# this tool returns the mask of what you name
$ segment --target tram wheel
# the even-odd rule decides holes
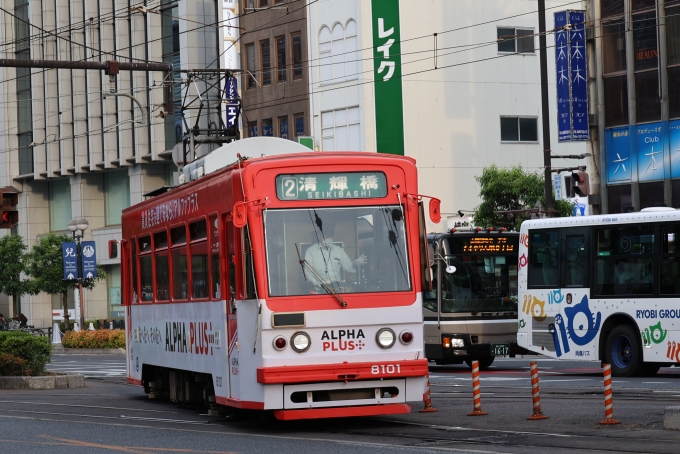
[[[493,357],[486,357],[476,360],[479,362],[479,366],[480,370],[485,370],[489,368],[492,364],[493,363],[495,358]],[[472,360],[466,360],[465,362],[471,369],[472,367]]]
[[[613,377],[630,377],[642,375],[645,371],[645,366],[642,360],[642,354],[638,334],[633,328],[628,325],[624,325],[616,327],[612,330],[607,338],[605,349],[605,358],[607,363],[611,365]]]

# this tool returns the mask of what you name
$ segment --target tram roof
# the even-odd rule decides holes
[[[650,210],[643,210],[639,212],[595,215],[568,217],[552,218],[529,220],[522,222],[521,231],[524,231],[530,228],[543,228],[573,226],[607,225],[612,224],[640,223],[676,220],[680,220],[680,211],[672,208],[668,208],[661,210],[656,209]]]

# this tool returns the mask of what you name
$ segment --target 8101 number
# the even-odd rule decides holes
[[[393,365],[392,363],[387,365],[373,365],[371,368],[371,373],[375,375],[380,374],[391,374],[400,373],[400,364]]]

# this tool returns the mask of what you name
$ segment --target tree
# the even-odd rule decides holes
[[[0,292],[12,297],[12,307],[17,307],[16,303],[16,299],[24,294],[30,293],[29,288],[29,282],[21,279],[21,274],[25,272],[26,266],[26,247],[21,236],[15,235],[8,235],[0,238]]]
[[[41,237],[28,254],[27,272],[32,278],[30,288],[32,294],[43,292],[53,295],[61,293],[65,319],[68,315],[67,291],[78,287],[78,280],[64,280],[62,248],[62,243],[73,241],[71,237],[65,234],[50,233]],[[83,289],[92,290],[97,282],[105,278],[105,271],[97,264],[97,278],[82,280]]]
[[[519,231],[522,222],[530,218],[530,214],[517,213],[511,216],[498,211],[513,211],[534,208],[538,199],[545,207],[544,180],[543,175],[524,171],[520,165],[510,168],[499,168],[495,165],[491,166],[484,168],[482,175],[476,178],[481,188],[479,194],[483,201],[477,208],[474,215],[474,221],[477,226],[485,226],[504,227]],[[573,216],[573,203],[563,200],[554,200],[554,208],[558,217]]]

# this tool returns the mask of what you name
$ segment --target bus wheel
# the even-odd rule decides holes
[[[638,338],[638,334],[633,328],[628,325],[623,325],[615,328],[611,331],[607,339],[605,349],[605,358],[607,363],[611,365],[613,375],[617,377],[627,377],[638,376],[642,374],[644,370],[644,365],[642,362],[642,353],[640,349],[640,343]]]
[[[479,366],[480,370],[485,370],[489,368],[492,364],[493,363],[495,358],[493,357],[486,357],[476,360],[479,362]],[[472,368],[472,360],[465,360],[466,364],[471,368]]]

